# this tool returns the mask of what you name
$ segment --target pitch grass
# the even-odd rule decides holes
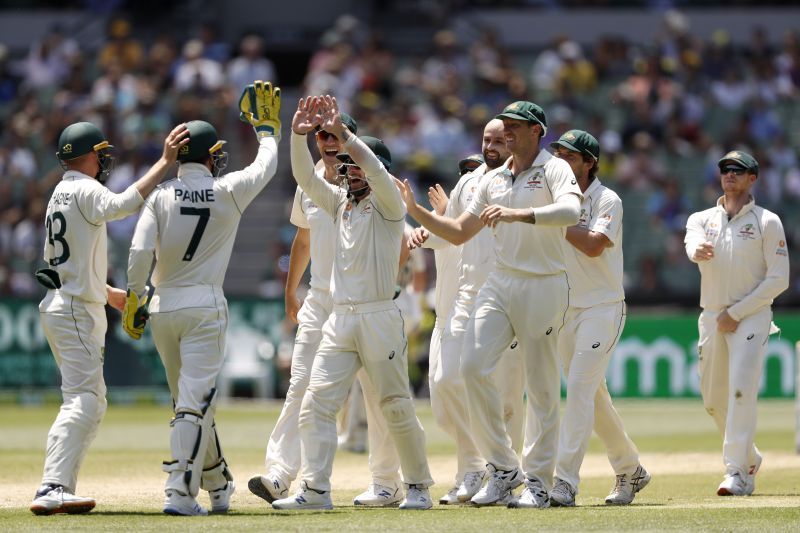
[[[603,498],[614,482],[609,469],[593,466],[583,473],[577,509],[519,510],[436,506],[428,512],[401,512],[395,509],[355,509],[351,502],[368,480],[365,456],[339,452],[334,471],[334,511],[325,512],[276,512],[246,490],[246,480],[262,466],[265,442],[279,411],[280,404],[248,403],[223,405],[216,416],[226,452],[239,485],[229,515],[192,518],[167,517],[160,512],[164,475],[158,467],[167,454],[169,408],[161,406],[111,406],[81,472],[79,493],[94,496],[99,505],[90,515],[35,517],[26,509],[40,478],[47,430],[58,409],[54,405],[30,407],[0,406],[0,531],[183,531],[206,530],[239,531],[259,529],[273,531],[452,531],[566,530],[797,531],[800,527],[800,461],[794,458],[794,408],[788,401],[761,401],[759,412],[759,430],[757,440],[766,458],[755,496],[748,498],[719,498],[713,493],[722,476],[720,439],[698,400],[674,400],[666,401],[620,401],[616,403],[630,433],[642,452],[643,461],[655,474],[652,482],[637,498],[633,506],[621,508],[603,506]],[[427,435],[428,451],[437,484],[431,490],[435,498],[447,491],[454,467],[452,443],[436,426],[424,402],[417,405]],[[585,465],[605,465],[601,444],[593,438]],[[208,504],[204,494],[200,503]]]

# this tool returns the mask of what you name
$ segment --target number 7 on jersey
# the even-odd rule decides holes
[[[196,251],[210,217],[210,209],[208,208],[180,207],[180,215],[198,216],[199,219],[192,236],[186,251],[183,257],[183,261],[191,261]]]

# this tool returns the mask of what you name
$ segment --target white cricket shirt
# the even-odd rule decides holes
[[[588,308],[601,304],[617,302],[624,299],[623,276],[622,223],[623,214],[622,202],[616,193],[606,187],[596,177],[584,193],[578,225],[591,231],[602,233],[608,238],[612,246],[605,248],[599,257],[589,257],[566,240],[564,244],[565,250],[566,269],[569,277],[570,291],[569,302],[571,307]]]
[[[783,226],[777,215],[755,204],[753,198],[729,221],[721,196],[715,207],[693,214],[688,218],[685,242],[686,252],[690,260],[699,244],[710,240],[714,246],[714,256],[711,260],[697,262],[701,275],[701,308],[712,311],[720,311],[727,308],[729,315],[738,321],[772,304],[773,300],[789,286],[789,266],[788,251]]]
[[[113,193],[95,179],[82,173],[70,170],[65,173],[55,189],[47,205],[45,225],[47,231],[43,257],[50,267],[58,272],[62,285],[60,292],[89,302],[105,304],[107,300],[107,237],[106,222],[122,218],[136,213],[144,200],[133,184],[120,194]]]
[[[291,140],[292,169],[300,187],[314,202],[334,218],[337,231],[331,288],[334,304],[355,304],[391,300],[394,294],[399,267],[399,258],[406,211],[400,193],[391,176],[373,153],[355,136],[351,135],[343,146],[343,150],[351,155],[364,172],[371,189],[370,195],[356,203],[348,200],[346,191],[329,183],[315,174],[313,162],[304,136],[292,133]]]
[[[490,228],[484,227],[471,239],[463,244],[459,267],[459,290],[477,291],[482,287],[494,265],[495,253],[492,233]],[[487,175],[488,167],[483,164],[471,172],[466,174],[460,178],[450,195],[450,202],[453,206],[453,218],[457,218],[470,207],[482,180]]]
[[[151,278],[157,292],[150,305],[151,312],[162,312],[210,303],[202,298],[213,298],[213,292],[207,288],[221,289],[241,217],[244,210],[271,179],[277,168],[277,143],[272,137],[262,138],[255,161],[245,169],[215,178],[204,164],[186,163],[180,165],[177,177],[158,186],[146,201],[135,231],[129,257],[128,274],[128,288],[142,295],[155,253],[156,263]],[[194,301],[157,297],[159,290],[199,287]]]
[[[310,287],[329,291],[334,257],[334,245],[337,233],[333,218],[310,199],[310,197],[297,186],[289,222],[298,227],[310,230],[310,251],[311,263],[310,268],[311,276]],[[319,178],[324,179],[325,166],[320,161],[315,169],[315,173]]]
[[[571,169],[565,161],[554,157],[547,151],[541,150],[530,168],[523,171],[513,180],[508,166],[511,160],[489,173],[482,179],[471,204],[467,211],[479,217],[484,208],[494,204],[512,208],[542,207],[553,203],[564,195],[573,194],[582,199],[582,194]],[[540,226],[535,224],[500,222],[493,228],[496,269],[515,275],[553,275],[565,270],[563,242],[566,228],[557,226]]]

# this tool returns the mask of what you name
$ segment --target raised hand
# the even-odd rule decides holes
[[[342,122],[336,98],[329,95],[320,96],[321,122],[320,128],[335,135],[340,139],[344,139],[344,131],[346,128]]]
[[[281,122],[279,117],[281,101],[281,92],[279,87],[273,87],[272,83],[259,80],[245,87],[239,101],[240,120],[252,124],[259,138],[271,136],[279,140],[281,132]]]
[[[176,161],[180,147],[186,145],[189,141],[188,130],[185,123],[181,123],[170,132],[165,139],[162,157],[167,162],[172,163]]]
[[[301,135],[307,134],[321,124],[322,117],[319,113],[320,101],[319,97],[308,96],[299,100],[297,109],[292,120],[292,129],[294,133]]]
[[[414,192],[409,181],[407,179],[402,181],[396,179],[396,183],[409,213],[416,210],[418,206],[416,200]]]
[[[443,216],[449,200],[446,193],[439,183],[434,186],[436,187],[430,187],[428,191],[428,198],[436,214]]]

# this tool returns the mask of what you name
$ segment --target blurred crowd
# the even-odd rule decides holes
[[[457,160],[479,150],[483,125],[511,100],[533,100],[544,107],[549,123],[546,144],[571,127],[589,130],[601,141],[600,179],[621,194],[625,207],[626,287],[629,301],[644,303],[682,302],[696,307],[699,277],[682,250],[684,224],[689,213],[712,205],[718,195],[716,161],[727,149],[740,148],[754,153],[761,164],[756,201],[783,216],[791,251],[800,245],[800,216],[793,214],[800,199],[800,32],[777,35],[754,25],[745,46],[737,46],[723,29],[704,40],[692,33],[688,17],[670,10],[650,42],[631,42],[620,36],[607,36],[595,42],[581,42],[578,36],[560,36],[542,49],[509,52],[495,30],[482,28],[433,31],[428,54],[414,55],[388,47],[383,35],[352,16],[343,15],[325,32],[309,58],[305,78],[295,94],[335,94],[343,108],[359,121],[359,132],[383,138],[393,153],[395,174],[415,181],[419,192],[437,181],[447,188],[457,180]],[[229,142],[234,167],[253,148],[252,135],[235,120],[235,104],[242,86],[255,79],[281,80],[259,34],[253,32],[232,43],[219,38],[212,23],[198,25],[183,42],[164,34],[144,42],[125,18],[110,19],[104,44],[94,49],[83,49],[57,26],[21,56],[0,45],[0,296],[28,296],[40,293],[30,273],[39,267],[44,235],[42,219],[49,194],[62,173],[54,156],[57,136],[68,123],[85,119],[99,125],[116,148],[117,165],[108,184],[112,190],[123,190],[159,156],[163,135],[178,121],[200,118],[213,122]],[[263,244],[273,258],[263,268],[262,295],[280,296],[293,230],[284,225]],[[110,224],[112,276],[123,279],[134,218]],[[796,266],[792,286],[784,298],[792,302],[800,291]],[[283,120],[288,128],[294,102],[285,98]],[[276,187],[272,194],[285,194],[287,217],[292,187]],[[287,156],[278,172],[290,172]]]

